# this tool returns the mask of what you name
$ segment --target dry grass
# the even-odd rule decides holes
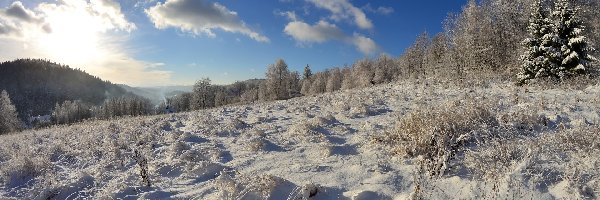
[[[433,110],[419,110],[412,113],[405,117],[400,118],[393,130],[382,135],[373,137],[373,142],[385,144],[392,153],[400,156],[409,158],[422,156],[427,164],[430,175],[439,175],[443,174],[450,160],[470,142],[485,135],[494,130],[499,124],[494,114],[484,106],[470,102],[452,102],[439,109]]]

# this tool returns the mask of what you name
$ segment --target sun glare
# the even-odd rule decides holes
[[[52,58],[74,64],[83,64],[103,59],[105,55],[102,49],[101,38],[102,29],[99,25],[97,19],[87,13],[82,9],[73,9],[68,12],[61,11],[49,12],[46,20],[52,31],[48,34],[44,34],[39,37],[37,42],[43,51]]]

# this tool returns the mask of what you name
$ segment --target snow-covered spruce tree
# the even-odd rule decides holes
[[[543,11],[541,0],[536,0],[528,29],[531,37],[526,39],[524,43],[527,50],[522,57],[523,61],[522,71],[517,75],[521,84],[530,79],[545,77],[550,77],[558,79],[564,79],[576,75],[585,73],[594,58],[588,53],[593,49],[588,46],[587,38],[583,35],[584,29],[583,22],[577,17],[578,7],[570,3],[570,0],[559,0],[555,4],[554,8],[551,14],[552,19],[550,19],[547,13]]]
[[[312,76],[312,72],[309,65],[305,65],[307,66],[304,68],[303,76],[303,80],[309,79]]]
[[[10,100],[9,96],[7,92],[3,90],[0,94],[0,134],[17,131],[21,129],[21,123],[18,117],[18,115],[15,107]]]
[[[529,37],[523,41],[523,45],[526,49],[524,53],[521,57],[522,61],[522,69],[517,75],[520,83],[524,83],[525,81],[539,77],[545,77],[550,75],[550,72],[553,66],[552,55],[558,53],[553,50],[554,46],[555,35],[553,32],[553,27],[547,13],[543,9],[541,0],[535,0],[530,18],[530,22],[528,27]]]
[[[560,47],[559,52],[560,50],[559,59],[559,65],[558,69],[553,69],[552,73],[563,79],[575,75],[585,73],[588,68],[590,63],[594,58],[589,55],[589,53],[592,49],[588,47],[587,38],[583,35],[584,29],[583,23],[577,16],[577,14],[580,9],[572,4],[569,0],[558,0],[558,1],[552,14],[555,21],[555,32],[557,36],[557,41]]]

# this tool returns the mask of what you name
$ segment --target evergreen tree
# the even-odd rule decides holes
[[[306,65],[305,69],[304,67],[303,80],[309,79],[312,75],[312,72],[309,66],[310,65]]]
[[[2,134],[17,131],[21,129],[21,123],[18,117],[18,114],[15,107],[12,103],[7,92],[4,89],[0,94],[0,134]]]
[[[551,22],[548,17],[548,15],[543,9],[541,0],[535,0],[530,18],[530,22],[528,29],[530,36],[523,41],[523,44],[526,49],[521,58],[523,62],[521,71],[518,75],[519,82],[523,83],[524,81],[538,77],[542,77],[549,76],[552,67],[552,63],[550,55],[554,52],[553,48],[554,44],[554,36]]]
[[[542,8],[542,4],[541,0],[536,0],[533,9],[528,29],[530,36],[523,43],[526,49],[525,53],[522,56],[522,69],[518,76],[520,83],[533,78],[548,77],[562,79],[579,74],[585,73],[590,63],[594,58],[588,53],[593,49],[588,47],[588,43],[586,38],[583,34],[584,30],[583,22],[576,17],[579,8],[571,4],[569,0],[558,0],[550,17]]]
[[[588,46],[587,38],[583,34],[584,28],[583,23],[577,16],[577,12],[581,9],[571,4],[569,0],[558,0],[556,7],[553,13],[553,17],[555,18],[555,30],[560,53],[558,59],[557,58],[559,67],[553,71],[560,79],[575,75],[584,73],[588,67],[590,61],[594,59],[588,54],[591,49]]]

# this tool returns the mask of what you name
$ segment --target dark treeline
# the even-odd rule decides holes
[[[91,75],[81,70],[72,68],[45,60],[37,59],[19,59],[0,63],[0,91],[6,91],[11,103],[15,107],[22,126],[43,126],[51,124],[65,124],[77,122],[91,118],[105,119],[120,116],[134,116],[154,113],[154,109],[147,99],[135,95],[114,84]],[[50,115],[51,118],[45,117]]]
[[[54,110],[55,104],[70,100],[70,101],[79,100],[94,105],[102,104],[107,98],[124,96],[127,92],[123,89],[111,83],[90,75],[78,69],[74,69],[67,66],[44,60],[34,59],[19,59],[12,61],[4,62],[0,63],[0,90],[4,90],[8,93],[18,112],[21,119],[26,120],[31,116],[48,115]]]

